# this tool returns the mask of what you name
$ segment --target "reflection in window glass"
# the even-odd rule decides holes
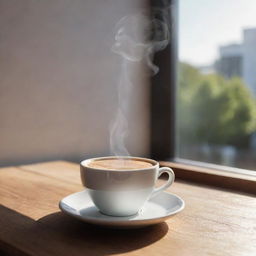
[[[227,0],[223,1],[219,0],[181,0],[179,8],[179,68],[177,112],[178,122],[178,142],[177,149],[179,158],[187,159],[248,169],[256,170],[256,22],[255,18],[256,10],[256,0]]]

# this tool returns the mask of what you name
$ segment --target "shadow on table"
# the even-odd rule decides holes
[[[164,237],[168,231],[168,225],[164,223],[138,229],[130,229],[126,230],[118,229],[111,229],[84,223],[84,222],[74,219],[60,212],[56,212],[39,219],[37,222],[41,223],[48,227],[55,230],[61,238],[66,248],[67,244],[71,248],[82,252],[82,251],[86,252],[90,251],[90,256],[95,249],[95,254],[100,255],[106,255],[122,253],[135,250],[149,245]]]

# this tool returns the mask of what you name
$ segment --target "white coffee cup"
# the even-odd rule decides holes
[[[97,208],[104,214],[114,216],[128,216],[136,214],[143,206],[145,202],[170,186],[174,181],[175,175],[171,168],[165,167],[159,168],[159,163],[154,160],[144,158],[132,157],[122,157],[122,159],[128,159],[141,161],[149,163],[153,166],[141,169],[121,170],[110,170],[95,168],[89,166],[92,161],[112,159],[117,159],[117,157],[101,157],[99,158],[93,158],[82,161],[80,165],[80,171],[82,183],[88,190],[91,198]],[[157,188],[154,187],[158,178],[162,173],[167,173],[169,177],[165,184]]]

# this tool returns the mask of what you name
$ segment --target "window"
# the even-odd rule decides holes
[[[179,1],[171,1],[170,17],[172,24],[171,36],[172,40],[169,48],[157,55],[154,60],[160,65],[160,73],[153,79],[152,94],[152,156],[163,159],[175,159],[179,161],[185,160],[189,162],[194,161],[254,170],[256,166],[256,22],[254,16],[256,12],[256,2],[252,0],[245,1],[241,0],[234,1],[208,0],[183,0]]]
[[[248,169],[255,169],[256,165],[256,66],[256,23],[255,18],[256,2],[252,0],[245,1],[241,0],[215,1],[187,1],[181,0],[179,7],[179,65],[177,111],[177,147],[177,156],[182,158]]]

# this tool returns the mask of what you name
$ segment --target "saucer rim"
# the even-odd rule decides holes
[[[73,193],[70,194],[65,197],[59,201],[59,207],[62,212],[66,214],[82,221],[88,223],[105,226],[127,227],[128,226],[147,226],[152,225],[163,222],[167,219],[173,216],[182,211],[185,207],[185,202],[182,198],[175,194],[165,191],[160,192],[166,194],[167,194],[175,197],[179,199],[181,203],[181,207],[176,210],[171,212],[170,213],[160,217],[156,217],[148,219],[130,220],[122,220],[123,217],[111,216],[107,216],[110,218],[106,219],[96,219],[92,217],[82,217],[82,216],[78,214],[74,214],[69,211],[68,211],[62,207],[63,201],[66,198],[75,194],[83,192],[87,192],[85,188],[84,190]],[[120,217],[120,220],[115,219]]]

